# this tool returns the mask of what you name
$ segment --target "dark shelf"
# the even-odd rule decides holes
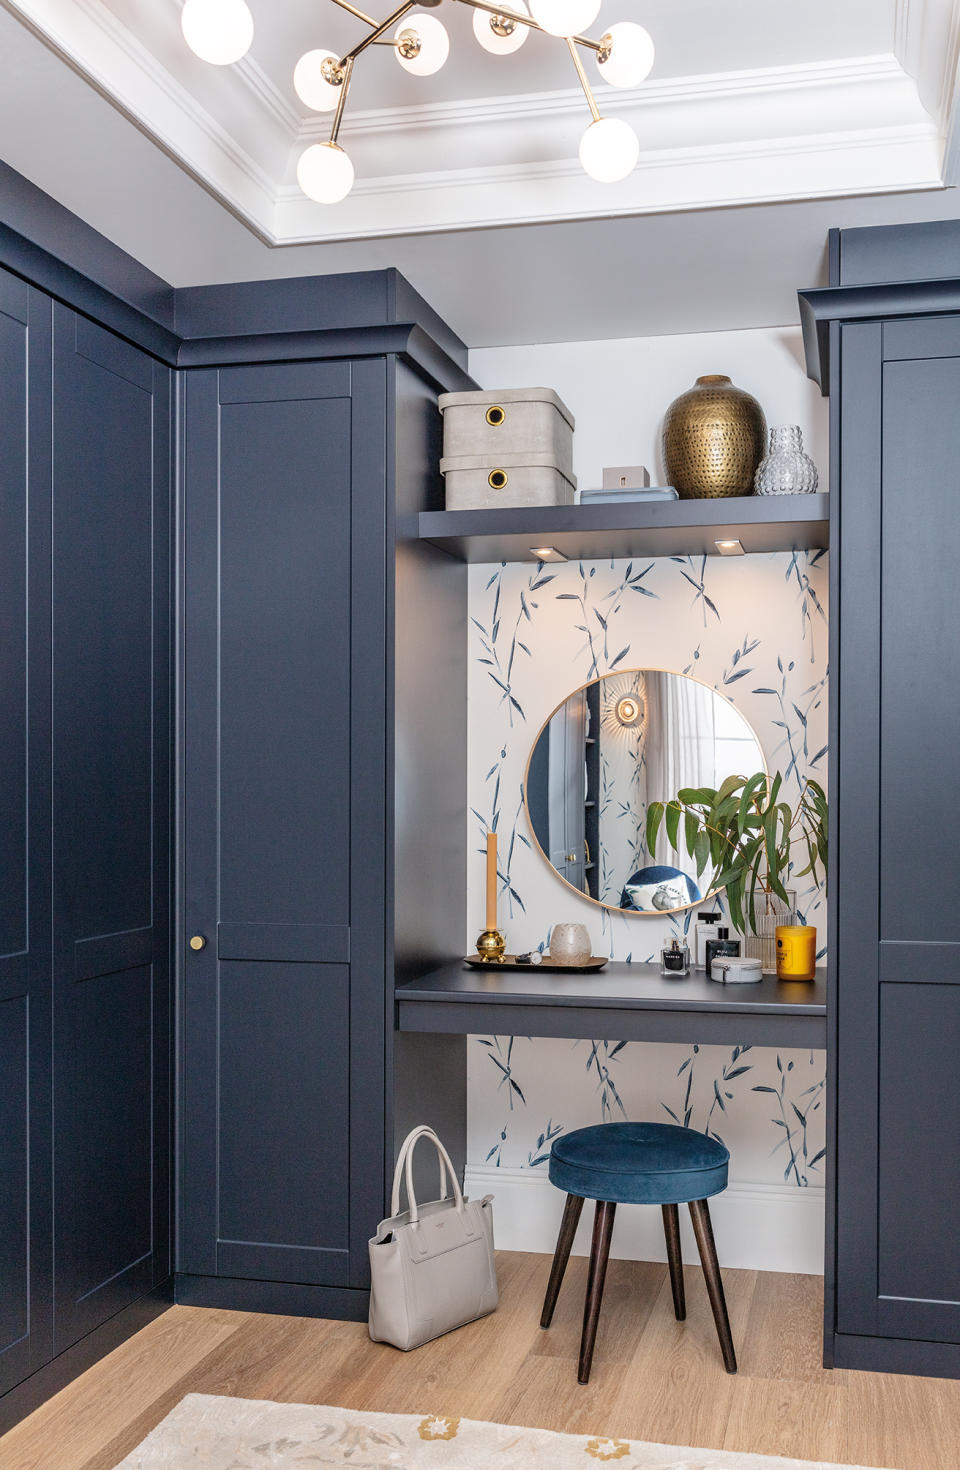
[[[762,496],[660,502],[424,512],[418,516],[418,536],[466,562],[532,561],[531,546],[551,546],[571,560],[616,557],[717,554],[717,540],[740,540],[745,552],[822,549],[829,545],[829,497],[825,494]]]
[[[405,1031],[659,1041],[825,1048],[826,1044],[826,984],[823,971],[813,983],[785,982],[766,976],[760,984],[721,986],[696,973],[684,979],[665,979],[656,965],[610,962],[604,971],[569,976],[522,971],[480,971],[457,960],[396,989],[398,1029]]]

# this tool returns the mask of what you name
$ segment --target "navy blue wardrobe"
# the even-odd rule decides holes
[[[171,1273],[171,945],[170,369],[7,272],[0,274],[0,559],[0,655],[3,681],[0,954],[0,1178],[0,1387],[9,1388],[153,1291]]]
[[[831,232],[830,287],[801,293],[808,367],[831,397],[831,980],[828,1017],[829,1108],[825,1355],[828,1365],[960,1377],[960,1255],[957,1250],[960,1108],[955,1080],[960,1044],[960,935],[956,817],[960,807],[960,641],[956,605],[960,526],[957,510],[957,414],[960,392],[960,223],[949,222]]]
[[[366,1241],[382,1215],[397,1133],[425,1116],[443,1129],[463,1161],[464,1038],[394,1036],[393,977],[442,962],[463,942],[465,874],[465,565],[416,540],[416,512],[440,506],[438,392],[469,385],[463,345],[395,271],[173,291],[8,171],[0,169],[0,193],[18,228],[0,226],[0,364],[0,869],[0,1431],[173,1301],[364,1318],[367,1301]]]

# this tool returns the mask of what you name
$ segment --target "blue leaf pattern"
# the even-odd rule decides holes
[[[797,791],[807,771],[825,781],[828,749],[826,639],[828,556],[798,551],[733,559],[677,557],[638,561],[482,566],[470,568],[469,809],[476,826],[469,867],[470,948],[483,912],[484,832],[498,831],[500,918],[511,950],[548,948],[551,923],[578,919],[589,928],[596,952],[636,964],[655,960],[672,935],[691,937],[695,913],[641,919],[579,900],[555,877],[530,839],[523,801],[524,771],[535,734],[566,694],[598,675],[646,666],[680,669],[713,686],[742,711],[758,733],[769,768],[783,770],[788,791]],[[758,1048],[490,1037],[470,1041],[470,1159],[501,1167],[544,1168],[554,1137],[584,1124],[619,1118],[658,1118],[709,1132],[732,1149],[732,1178],[804,1188],[823,1183],[824,1136],[824,1054]],[[629,798],[639,772],[610,769],[601,769],[600,810],[623,827],[625,847],[643,857],[644,839]],[[806,879],[800,881],[799,914],[826,938],[825,897]],[[618,875],[610,855],[600,851],[601,894],[616,897]]]

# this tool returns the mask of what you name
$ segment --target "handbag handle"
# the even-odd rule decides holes
[[[391,1216],[396,1216],[400,1211],[400,1190],[406,1158],[418,1139],[425,1134],[433,1132],[429,1125],[422,1124],[415,1127],[409,1132],[400,1147],[396,1161],[391,1200]],[[438,1155],[440,1174],[440,1198],[447,1198],[447,1168],[443,1157]]]
[[[453,1189],[454,1201],[458,1213],[462,1213],[464,1206],[463,1195],[450,1157],[433,1129],[426,1125],[421,1125],[409,1133],[402,1145],[398,1156],[394,1179],[390,1212],[394,1216],[399,1213],[401,1176],[405,1181],[410,1224],[419,1223],[419,1210],[414,1190],[412,1172],[414,1149],[420,1138],[427,1138],[434,1145],[439,1158],[441,1174],[441,1198],[446,1198],[448,1172]]]
[[[434,1145],[441,1160],[441,1169],[445,1165],[449,1172],[452,1185],[455,1205],[458,1214],[463,1215],[464,1200],[452,1162],[439,1138],[432,1129],[425,1128],[422,1134],[418,1134],[407,1153],[405,1161],[405,1181],[410,1221],[413,1225],[419,1224],[419,1212],[414,1190],[412,1173],[414,1149],[420,1137],[425,1137]]]

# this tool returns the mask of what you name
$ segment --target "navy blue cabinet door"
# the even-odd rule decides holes
[[[952,320],[854,325],[842,327],[842,551],[840,571],[838,884],[837,1205],[837,1323],[840,1333],[960,1343],[960,1253],[957,1249],[958,1170],[955,1141],[960,1134],[960,1092],[955,1081],[960,1043],[960,907],[957,902],[957,829],[960,822],[960,639],[957,634],[956,585],[960,548],[957,484],[956,420],[960,394],[960,321]]]
[[[385,363],[378,359],[197,370],[185,375],[184,616],[183,1008],[182,1167],[179,1270],[189,1274],[344,1287],[366,1284],[366,1245],[382,1204],[383,1134],[385,828]]]
[[[170,411],[170,371],[115,336],[59,306],[54,308],[53,665],[55,1188],[56,1252],[56,1347],[59,1352],[167,1277],[170,1272],[170,1132],[169,799]]]
[[[5,272],[0,272],[0,1131],[0,1393],[11,1387],[52,1356],[52,1275],[50,1025],[49,631],[50,627],[50,387],[51,305],[48,299]]]

